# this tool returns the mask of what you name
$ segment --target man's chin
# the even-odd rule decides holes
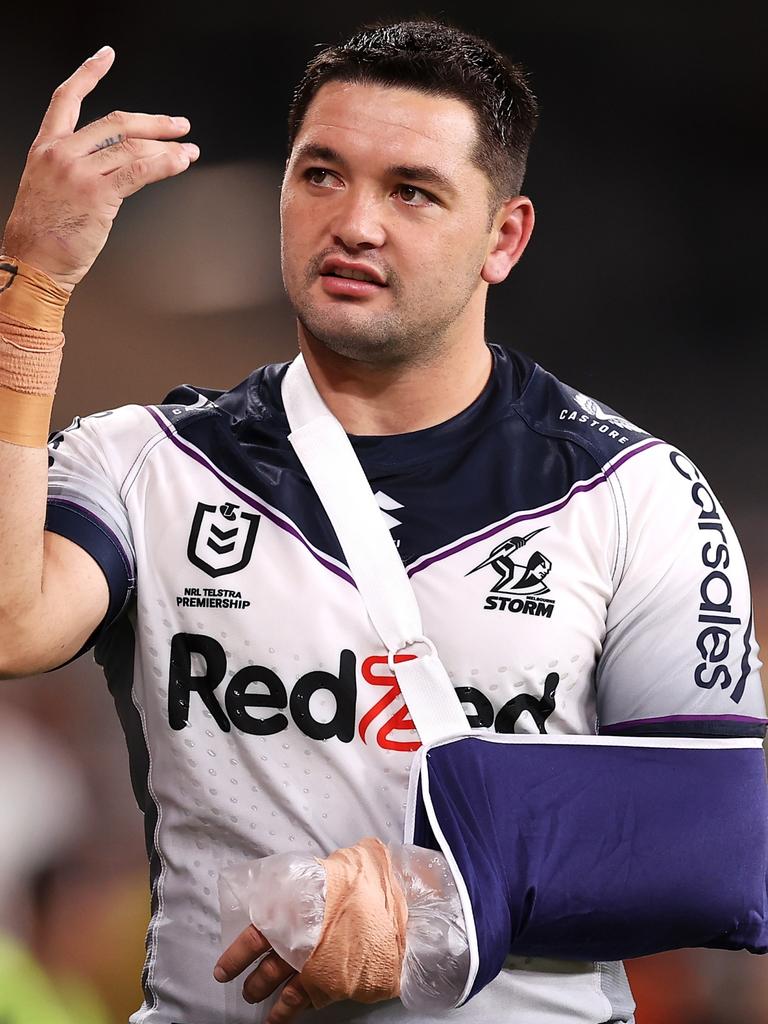
[[[373,315],[360,305],[352,303],[335,303],[329,307],[318,306],[314,305],[309,309],[296,310],[297,318],[305,332],[335,351],[341,348],[358,347],[362,350],[375,350],[388,342],[392,334],[392,324],[389,318]]]
[[[382,330],[383,325],[379,323],[377,330],[371,330],[371,324],[361,321],[357,323],[343,322],[343,318],[318,316],[303,318],[299,316],[299,321],[308,340],[313,340],[339,356],[367,363],[388,364],[399,362],[404,357],[404,345],[399,337],[386,329]]]

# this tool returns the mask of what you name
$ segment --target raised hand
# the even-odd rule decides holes
[[[187,118],[115,111],[75,132],[83,99],[92,91],[111,66],[115,55],[111,47],[103,47],[57,87],[28,155],[15,201],[3,237],[2,252],[23,260],[45,272],[61,286],[71,291],[88,271],[104,246],[122,201],[146,185],[183,172],[200,154],[196,144],[171,141],[188,133],[190,126]]]

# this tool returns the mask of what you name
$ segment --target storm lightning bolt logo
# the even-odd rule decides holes
[[[525,536],[517,536],[509,538],[495,547],[487,558],[468,572],[466,576],[490,566],[498,573],[499,578],[495,586],[491,589],[491,593],[538,596],[550,593],[549,587],[543,582],[552,569],[552,562],[539,551],[535,551],[525,564],[515,561],[515,556],[533,537],[549,528],[544,527],[531,532]]]

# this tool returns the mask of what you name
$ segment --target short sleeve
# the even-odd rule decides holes
[[[608,608],[605,640],[596,675],[599,732],[630,735],[765,736],[766,715],[747,570],[740,544],[730,521],[700,470],[681,452],[659,443],[639,458],[628,461],[616,478],[626,529],[626,549],[622,569]]]
[[[87,551],[101,567],[109,586],[109,607],[104,620],[84,649],[93,645],[99,633],[116,619],[127,605],[134,591],[136,579],[136,560],[130,521],[120,493],[124,464],[132,446],[130,432],[124,431],[127,407],[82,418],[77,417],[70,426],[51,435],[48,445],[49,457],[48,497],[45,529],[65,537]]]

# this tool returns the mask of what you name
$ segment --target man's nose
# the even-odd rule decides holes
[[[381,204],[374,196],[349,189],[348,193],[340,199],[331,225],[331,229],[335,242],[350,250],[378,248],[384,244],[386,235]]]

